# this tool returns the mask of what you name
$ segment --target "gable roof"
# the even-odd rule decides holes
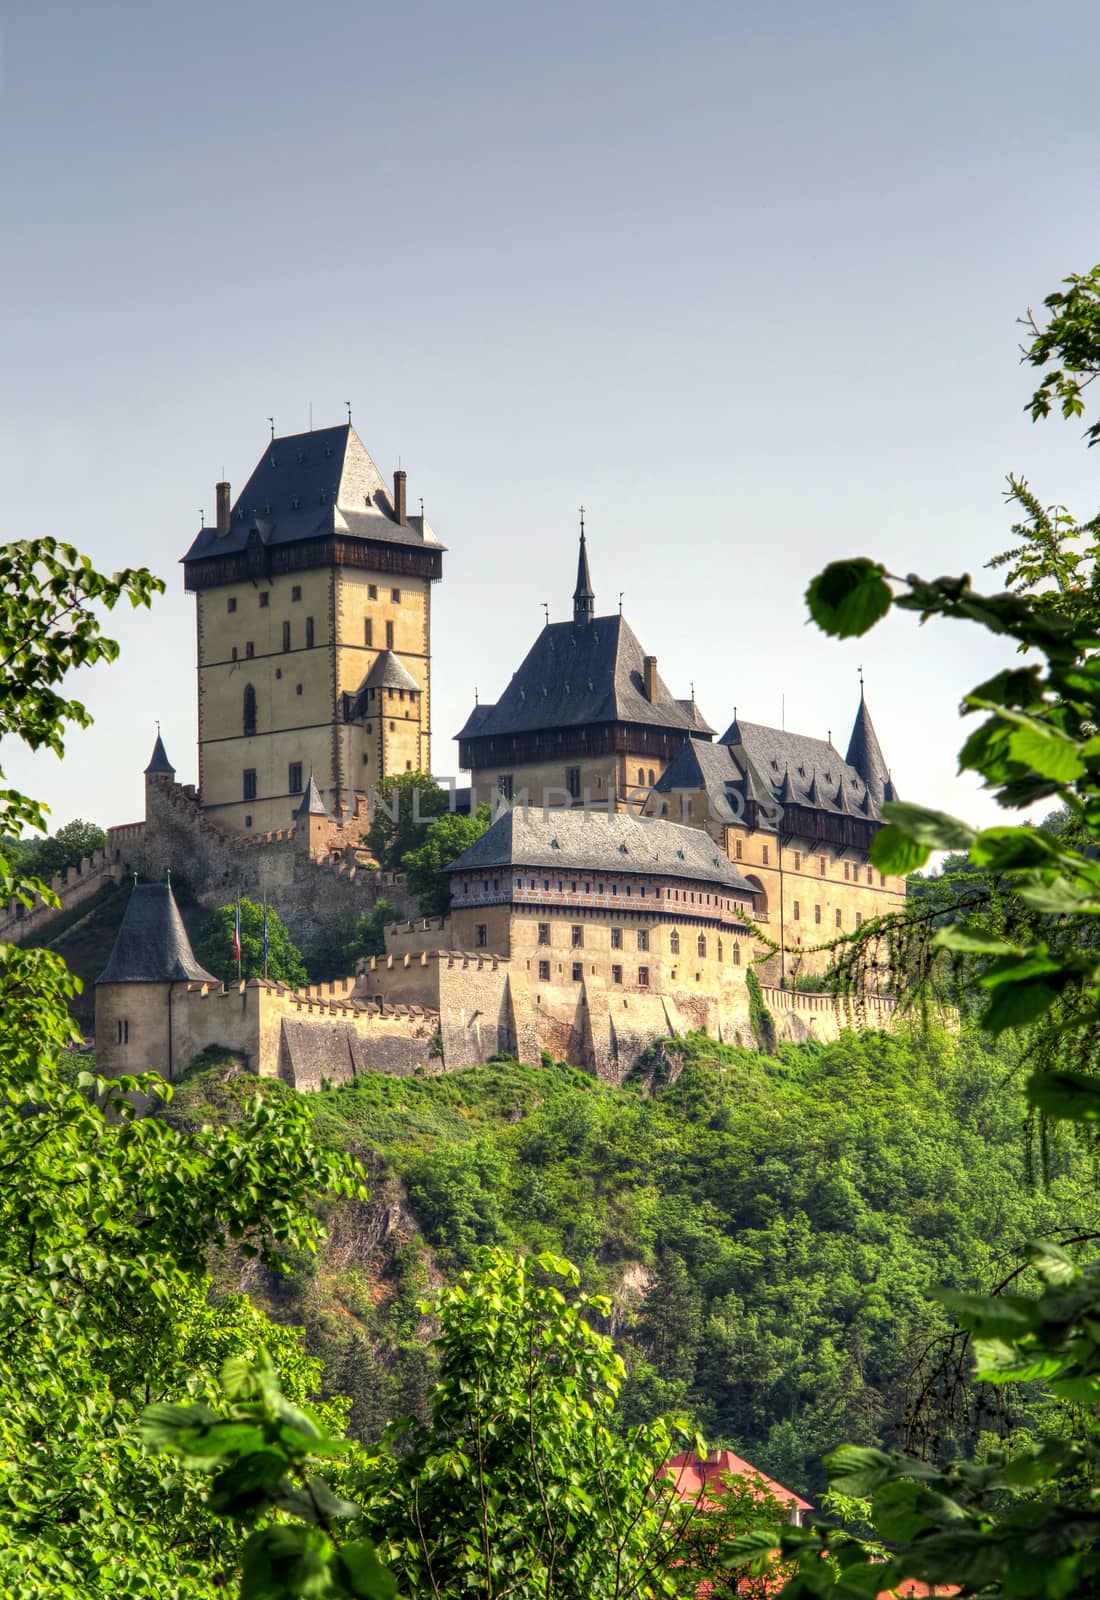
[[[567,622],[547,624],[495,705],[478,705],[457,737],[464,738],[517,734],[559,727],[615,722],[642,724],[681,731],[687,736],[707,726],[675,700],[658,676],[655,702],[648,701],[644,692],[644,649],[622,615],[598,617],[585,624]]]
[[[813,1509],[809,1503],[727,1448],[711,1452],[705,1459],[695,1453],[686,1451],[670,1457],[664,1470],[665,1474],[673,1478],[673,1486],[679,1498],[692,1499],[702,1496],[705,1503],[713,1504],[716,1496],[720,1496],[729,1487],[725,1480],[728,1476],[749,1478],[751,1488],[755,1479],[762,1493],[769,1493],[776,1499],[799,1511],[807,1511]]]
[[[96,984],[189,981],[219,983],[217,979],[200,966],[194,956],[187,933],[169,884],[138,884],[132,891],[107,965],[97,980]]]
[[[507,810],[447,870],[453,873],[513,866],[612,872],[712,882],[752,900],[753,887],[705,831],[660,819],[642,818],[627,813],[585,812],[581,810],[554,810],[518,805]]]
[[[444,549],[423,517],[408,517],[406,524],[397,523],[391,492],[355,430],[349,423],[271,440],[232,508],[229,532],[220,538],[215,527],[203,527],[182,559],[186,562],[245,550],[254,529],[262,545],[269,546],[343,533],[358,538],[440,550]]]

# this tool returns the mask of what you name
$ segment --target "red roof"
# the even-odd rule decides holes
[[[683,1452],[670,1458],[665,1469],[666,1474],[674,1476],[674,1487],[680,1498],[711,1500],[726,1489],[726,1476],[745,1477],[754,1481],[759,1493],[766,1492],[798,1511],[810,1511],[812,1507],[808,1502],[770,1478],[730,1450],[722,1449],[710,1453],[705,1459],[692,1452]]]

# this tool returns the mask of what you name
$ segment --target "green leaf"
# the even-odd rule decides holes
[[[1043,979],[1038,978],[1027,981],[1009,983],[997,988],[981,1019],[982,1026],[991,1033],[996,1035],[1010,1028],[1023,1027],[1035,1021],[1048,1010],[1057,998],[1057,991]]]
[[[1044,1241],[1034,1241],[1027,1246],[1027,1260],[1035,1268],[1046,1283],[1052,1287],[1063,1287],[1073,1282],[1079,1276],[1075,1261],[1063,1250],[1054,1244]]]
[[[812,618],[824,632],[837,637],[848,637],[865,633],[889,611],[892,599],[884,567],[865,557],[830,563],[810,584],[805,598]]]
[[[963,1291],[941,1290],[935,1292],[933,1297],[947,1308],[962,1327],[976,1334],[990,1338],[1018,1338],[1038,1328],[1042,1319],[1035,1300],[1017,1296],[984,1296]]]
[[[1071,783],[1084,776],[1086,769],[1077,744],[1053,730],[1032,725],[1015,727],[1009,738],[1009,752],[1012,758],[1042,775],[1060,783]]]
[[[342,1545],[333,1565],[348,1594],[358,1600],[396,1600],[397,1585],[393,1577],[379,1559],[374,1544],[366,1538]]]
[[[881,873],[902,876],[923,866],[931,856],[931,848],[916,842],[894,824],[883,828],[873,839],[870,853],[872,862]]]
[[[968,850],[976,837],[975,831],[959,820],[945,813],[903,802],[889,801],[884,804],[883,811],[888,822],[895,825],[910,838],[931,848],[958,851]]]
[[[1016,948],[997,935],[968,923],[960,923],[953,926],[940,929],[932,942],[938,947],[961,952],[991,954],[1012,954]]]
[[[1051,1118],[1077,1122],[1090,1122],[1100,1120],[1100,1079],[1084,1074],[1067,1070],[1060,1072],[1035,1071],[1029,1078],[1025,1086],[1026,1099],[1038,1110]]]

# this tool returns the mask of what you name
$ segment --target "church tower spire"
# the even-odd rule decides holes
[[[584,508],[581,507],[580,536],[577,583],[573,598],[573,613],[575,625],[586,625],[594,619],[595,611],[595,598],[589,571],[584,523]]]
[[[861,668],[860,673],[860,702],[845,759],[859,774],[876,803],[880,806],[884,800],[894,798],[890,775],[866,703]]]

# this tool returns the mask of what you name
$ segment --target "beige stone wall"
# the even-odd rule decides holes
[[[97,1072],[110,1077],[154,1071],[167,1078],[169,1074],[169,992],[174,986],[166,984],[119,984],[97,987],[95,997],[95,1048]]]
[[[338,568],[335,580],[335,609],[337,633],[336,666],[337,694],[358,692],[387,642],[388,628],[392,628],[394,652],[420,688],[419,696],[389,690],[375,714],[341,728],[339,758],[341,787],[366,792],[386,776],[408,770],[430,771],[430,580],[382,575],[351,568]]]
[[[500,778],[511,777],[513,794],[516,798],[526,789],[531,807],[538,809],[545,804],[557,809],[568,804],[567,768],[579,767],[581,800],[587,792],[588,802],[593,809],[607,808],[609,798],[613,808],[641,811],[648,795],[651,772],[655,783],[662,774],[665,763],[652,756],[601,755],[590,757],[563,757],[554,761],[504,764],[473,770],[470,778],[475,800],[492,802],[500,792]],[[645,775],[638,783],[639,771]]]
[[[288,826],[301,796],[289,788],[289,764],[301,763],[304,783],[312,766],[321,789],[329,794],[337,781],[334,744],[334,573],[322,569],[203,590],[196,595],[198,643],[199,784],[203,805],[212,817],[239,831],[260,832]],[[256,695],[256,735],[243,735],[245,686],[252,685]],[[257,798],[250,802],[243,798],[243,773],[248,768],[257,773]],[[290,650],[283,650],[284,623],[290,628]],[[307,645],[307,621],[312,620],[313,645]]]
[[[97,851],[94,855],[52,877],[49,886],[58,897],[59,906],[47,905],[39,899],[29,908],[15,899],[0,907],[0,941],[21,942],[31,937],[56,917],[91,899],[109,882],[119,880],[121,872],[108,851]]]

